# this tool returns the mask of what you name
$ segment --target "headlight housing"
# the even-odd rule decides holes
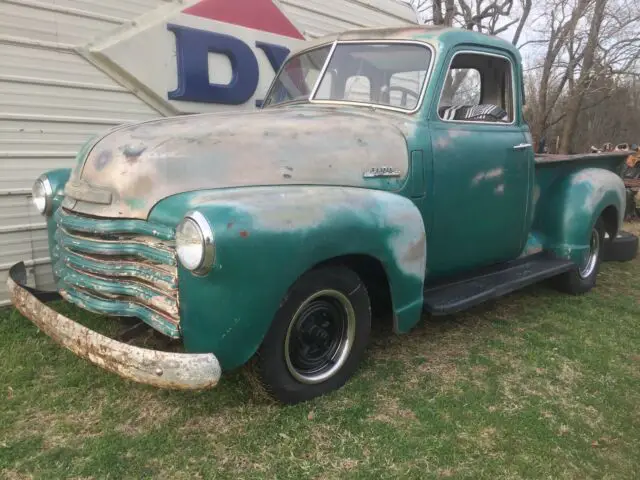
[[[176,230],[176,250],[178,258],[183,267],[197,275],[204,275],[210,270],[213,263],[215,251],[214,244],[214,235],[210,225],[202,213],[196,211],[188,213],[179,224]]]
[[[53,197],[53,192],[50,181],[46,175],[41,175],[34,183],[32,190],[32,200],[37,210],[43,215],[50,215],[52,209]]]

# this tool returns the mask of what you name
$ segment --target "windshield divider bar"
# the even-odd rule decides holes
[[[320,71],[319,75],[309,96],[308,101],[311,102],[315,96],[322,80],[323,80],[325,74],[332,56],[337,45],[338,41],[336,40],[333,44],[326,59],[321,71]]]

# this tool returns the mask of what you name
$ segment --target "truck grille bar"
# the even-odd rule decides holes
[[[101,219],[83,215],[59,208],[54,217],[56,222],[55,245],[52,257],[60,293],[65,299],[86,309],[101,314],[138,317],[163,334],[177,339],[180,335],[178,287],[175,248],[175,233],[173,229],[141,220],[117,219]]]

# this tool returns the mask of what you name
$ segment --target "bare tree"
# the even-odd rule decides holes
[[[638,59],[640,55],[640,40],[636,33],[640,27],[640,14],[637,8],[631,8],[630,2],[637,4],[639,0],[548,0],[541,14],[529,29],[529,40],[521,45],[536,51],[535,59],[528,72],[527,85],[528,98],[536,100],[528,104],[527,117],[535,140],[552,137],[558,138],[558,150],[566,153],[590,147],[576,141],[580,116],[587,110],[600,110],[600,103],[604,107],[617,88],[626,82],[623,78],[637,74]]]
[[[532,8],[532,0],[411,0],[422,22],[428,24],[459,27],[493,35],[497,35],[505,33],[515,26],[515,31],[511,39],[514,44],[518,43]],[[514,11],[514,4],[518,5],[519,11],[517,15]]]
[[[586,45],[582,55],[583,58],[577,83],[572,92],[568,102],[560,145],[560,153],[569,153],[572,143],[573,136],[585,94],[589,86],[590,78],[593,74],[592,70],[596,59],[596,50],[598,46],[605,9],[608,0],[595,0],[595,3],[592,16]],[[575,68],[575,62],[568,70],[568,75],[573,76],[573,71]]]
[[[532,0],[410,0],[416,8],[423,23],[462,28],[504,37],[518,47],[525,56],[525,83],[528,102],[524,111],[536,144],[541,138],[556,139],[551,146],[564,152],[588,149],[591,142],[587,139],[608,137],[610,142],[617,143],[616,135],[629,135],[637,131],[636,143],[640,143],[640,125],[633,114],[620,111],[620,107],[627,100],[631,104],[640,102],[640,22],[640,0],[543,0],[532,6]],[[466,74],[462,71],[453,76],[448,76],[446,88],[455,91],[465,80]],[[615,103],[615,111],[608,108]],[[632,138],[619,140],[632,142]]]
[[[532,0],[520,0],[521,14],[513,18],[513,12],[514,0],[414,0],[413,4],[424,23],[449,27],[454,26],[489,34],[496,35],[503,34],[516,25],[512,40],[515,45],[518,41],[531,10]],[[467,70],[461,70],[447,77],[444,92],[457,92],[462,84],[467,80]]]
[[[539,24],[544,25],[540,36],[530,40],[524,44],[536,44],[545,46],[544,56],[535,68],[536,74],[529,78],[530,94],[529,98],[535,99],[535,103],[528,108],[528,118],[533,137],[536,143],[545,135],[547,131],[557,120],[552,117],[558,102],[565,88],[567,81],[571,82],[576,63],[580,60],[581,53],[576,52],[581,42],[580,37],[577,33],[579,22],[591,4],[592,0],[561,0],[557,3],[553,0],[542,7],[545,11],[539,19]],[[570,55],[562,56],[568,50]]]

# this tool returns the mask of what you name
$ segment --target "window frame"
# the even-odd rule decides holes
[[[336,41],[328,41],[307,47],[291,53],[287,56],[275,73],[265,93],[263,102],[270,97],[270,95],[274,88],[277,80],[287,64],[292,58],[306,53],[313,50],[318,50],[324,48],[329,47],[329,51],[327,58],[332,55],[336,45]],[[264,105],[264,102],[260,107],[260,109],[275,108],[282,106],[301,103],[309,103],[309,97],[305,98],[302,98],[280,102],[276,104],[270,104]],[[318,81],[324,73],[328,62],[325,58],[325,61],[312,88],[311,93],[313,93],[318,85]]]
[[[353,40],[338,40],[317,45],[297,51],[285,60],[278,70],[265,94],[265,98],[268,98],[274,86],[276,80],[287,63],[294,57],[312,50],[324,47],[331,45],[331,48],[314,86],[311,91],[309,97],[266,106],[263,108],[277,108],[281,106],[299,103],[305,103],[327,105],[350,105],[363,106],[378,109],[389,110],[407,114],[414,114],[422,108],[426,94],[427,88],[437,60],[435,47],[426,41],[410,40],[387,39]],[[429,62],[421,89],[418,101],[414,109],[409,109],[368,102],[359,102],[340,100],[326,100],[316,99],[315,97],[333,56],[336,46],[344,44],[395,44],[416,45],[427,49],[430,54]]]
[[[512,126],[516,124],[517,114],[517,102],[516,94],[517,90],[515,84],[515,74],[514,63],[510,57],[506,54],[466,49],[468,50],[458,50],[454,52],[449,62],[443,78],[438,99],[435,105],[435,116],[439,121],[449,123],[475,124],[482,125],[489,125]],[[511,122],[496,122],[476,120],[446,120],[441,117],[439,111],[446,84],[446,79],[451,69],[453,62],[457,56],[462,54],[475,55],[498,58],[505,60],[509,63],[511,80],[511,100],[513,109],[513,113]],[[480,72],[481,80],[481,101],[484,100],[484,77],[483,72]],[[505,102],[507,97],[505,92]]]

